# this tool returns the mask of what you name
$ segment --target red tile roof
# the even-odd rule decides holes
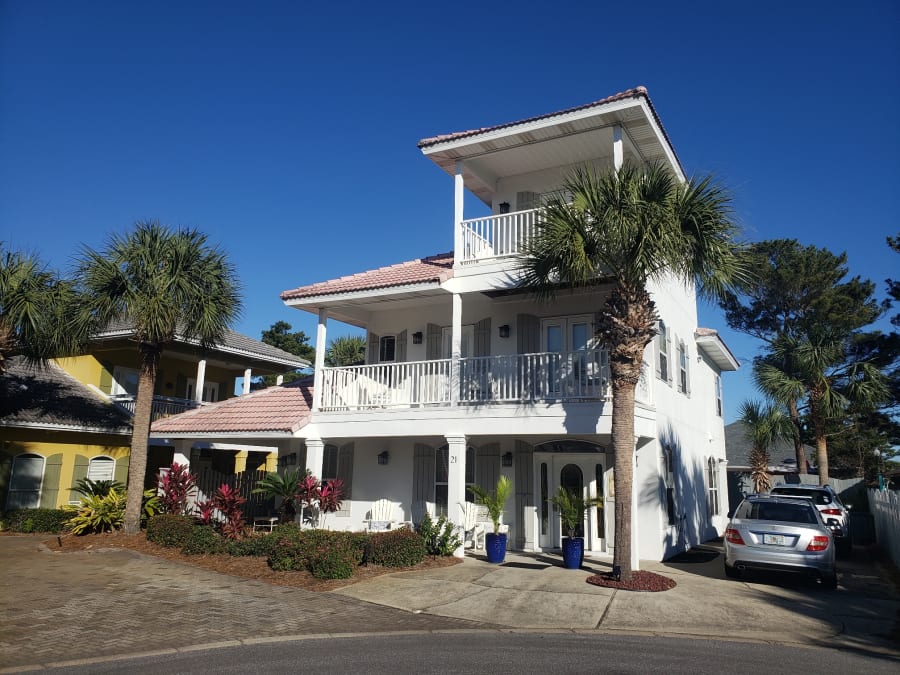
[[[356,274],[284,291],[281,295],[282,301],[384,288],[424,283],[442,283],[453,276],[453,251]]]
[[[225,434],[277,432],[291,434],[304,426],[308,422],[312,400],[312,379],[308,377],[285,385],[273,387],[211,405],[205,406],[153,422],[151,430],[154,434],[175,434],[179,433],[221,435]]]
[[[651,102],[646,87],[639,86],[590,103],[562,110],[502,124],[470,130],[434,136],[420,140],[417,145],[421,149],[444,142],[457,140],[506,128],[550,118],[583,110],[598,106],[632,98],[642,97],[646,99],[657,123],[668,141],[668,137],[663,127],[660,119]]]

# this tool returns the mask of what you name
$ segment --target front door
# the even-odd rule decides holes
[[[600,500],[600,505],[589,507],[576,536],[583,536],[585,540],[585,550],[595,552],[609,552],[607,532],[611,532],[613,513],[612,502],[606,494],[606,486],[611,484],[612,476],[611,468],[606,460],[606,454],[601,452],[577,453],[539,452],[535,451],[535,475],[536,479],[535,494],[539,496],[540,504],[537,510],[538,518],[538,542],[542,550],[561,548],[561,539],[568,534],[563,531],[559,514],[548,501],[561,486],[581,494],[585,499]]]

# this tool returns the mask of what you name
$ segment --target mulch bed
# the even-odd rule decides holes
[[[648,571],[634,571],[628,581],[617,581],[611,573],[606,573],[586,578],[587,583],[598,586],[629,591],[658,592],[672,589],[676,586],[676,582],[670,578]]]
[[[440,568],[459,564],[463,560],[453,557],[428,557],[416,567],[399,568],[387,567],[372,564],[358,567],[351,579],[321,580],[304,571],[274,571],[269,567],[265,558],[259,557],[220,555],[206,555],[192,556],[184,555],[177,549],[163,547],[147,540],[145,534],[127,535],[120,533],[108,533],[78,536],[67,534],[47,539],[43,542],[51,552],[63,553],[86,552],[95,552],[113,548],[122,548],[170,560],[192,565],[230,576],[261,581],[275,585],[294,587],[314,591],[330,591],[386,574],[414,570]]]

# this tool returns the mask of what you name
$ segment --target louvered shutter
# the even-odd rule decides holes
[[[380,337],[376,334],[369,332],[368,335],[368,351],[367,364],[374,364],[379,362],[379,353]]]
[[[428,323],[426,329],[426,360],[437,360],[442,358],[442,330],[441,326],[432,323]]]
[[[121,457],[116,461],[114,479],[124,485],[127,485],[129,464],[130,457],[128,455]]]
[[[528,314],[517,314],[517,348],[519,354],[536,353],[540,351],[540,321],[537,316]]]
[[[350,517],[351,513],[354,449],[354,443],[349,443],[339,448],[338,452],[337,471],[337,478],[343,481],[343,501],[340,509],[333,514],[338,517]]]
[[[88,473],[89,461],[88,457],[81,455],[76,455],[73,472],[72,483],[73,487],[82,479],[86,478]],[[82,495],[73,489],[70,490],[69,499],[70,503],[79,503]]]
[[[489,491],[495,490],[500,474],[500,447],[498,443],[493,443],[482,446],[476,450],[476,457],[475,461],[476,465],[476,484],[483,489]]]
[[[61,453],[50,456],[46,460],[43,482],[41,489],[41,493],[40,504],[42,508],[57,508],[57,501],[60,485],[62,458],[62,454]]]
[[[532,446],[518,439],[515,444],[514,462],[515,474],[515,510],[516,518],[514,538],[517,548],[522,549],[529,548],[528,544],[533,544],[533,542],[527,542],[527,533],[525,523],[525,511],[534,507],[533,482],[533,451]]]
[[[397,337],[395,361],[398,362],[407,362],[407,330],[403,330]]]
[[[477,357],[491,356],[491,317],[486,317],[475,324],[474,332],[475,332],[474,340],[475,342],[473,355]]]
[[[435,504],[435,452],[434,448],[424,444],[417,443],[414,447],[413,478],[413,492],[412,509],[414,522],[420,522],[429,504]]]
[[[112,391],[112,383],[113,379],[111,373],[112,367],[105,364],[101,364],[101,368],[99,385],[99,389],[106,395],[111,395]]]

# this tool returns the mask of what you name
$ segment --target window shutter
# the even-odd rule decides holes
[[[437,360],[441,358],[442,348],[442,330],[441,326],[428,322],[426,331],[427,335],[426,350],[426,360]]]
[[[539,193],[527,191],[520,192],[517,192],[516,199],[516,210],[519,211],[537,208],[540,206],[541,195]]]
[[[667,373],[668,381],[671,385],[673,381],[673,376],[672,347],[672,331],[667,329],[665,347],[667,359]]]
[[[10,486],[10,481],[13,461],[13,457],[7,454],[2,454],[0,457],[0,486],[4,486],[8,490]],[[4,501],[0,501],[0,508],[4,508],[6,505]],[[4,444],[0,443],[0,447]]]
[[[414,447],[413,478],[413,516],[414,522],[418,519],[420,523],[428,504],[434,504],[435,498],[435,449],[427,445],[417,443]]]
[[[538,317],[530,314],[517,314],[517,348],[519,354],[535,353],[540,351],[540,321]]]
[[[476,467],[476,484],[483,489],[488,491],[495,490],[500,474],[500,447],[498,443],[487,444],[476,450],[476,457],[475,461]]]
[[[397,362],[407,362],[407,330],[403,330],[397,337],[395,360]]]
[[[89,463],[89,459],[85,456],[76,454],[73,472],[72,483],[73,487],[82,479],[87,478]],[[69,501],[76,503],[80,502],[81,495],[73,489],[70,490]]]
[[[369,331],[368,336],[368,351],[367,364],[373,364],[378,363],[379,358],[380,336]]]
[[[338,517],[350,517],[351,510],[353,467],[354,443],[349,443],[339,448],[338,456],[337,478],[342,479],[344,493],[341,508],[333,514]]]
[[[100,375],[99,388],[104,394],[109,395],[112,393],[112,376],[111,369],[104,364],[101,364],[101,370]]]
[[[690,397],[691,393],[691,356],[686,342],[684,348],[685,352],[685,395]]]
[[[663,346],[665,325],[660,319],[656,325],[657,334],[654,340],[656,352],[655,365],[655,374],[657,379],[662,379],[661,360]]]
[[[62,460],[62,454],[58,453],[47,458],[46,461],[41,493],[40,505],[44,508],[57,508],[57,499],[59,491]]]
[[[516,440],[514,457],[515,479],[515,531],[514,536],[517,548],[522,549],[530,548],[526,541],[527,535],[523,515],[529,509],[534,506],[533,485],[534,480],[533,473],[533,451],[532,446],[520,440]]]
[[[127,455],[116,460],[114,479],[127,486],[128,478],[129,460],[131,458]]]
[[[491,318],[487,317],[476,323],[474,331],[475,333],[475,342],[473,356],[478,357],[491,356]]]

